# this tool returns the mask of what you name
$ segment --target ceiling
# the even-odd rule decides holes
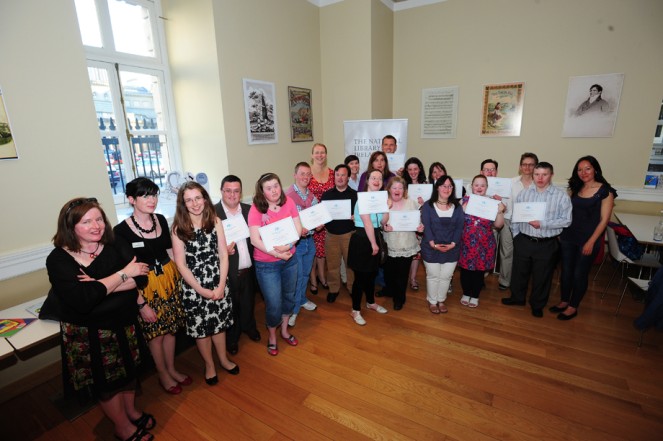
[[[418,7],[446,1],[447,0],[381,0],[383,4],[384,4],[388,7],[393,11],[398,11]],[[311,3],[319,7],[324,7],[332,4],[337,3],[344,0],[307,0]]]

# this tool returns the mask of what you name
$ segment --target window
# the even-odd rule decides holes
[[[117,204],[124,203],[124,185],[135,177],[145,176],[150,178],[162,188],[167,187],[166,176],[178,162],[177,140],[171,103],[172,99],[168,69],[161,39],[155,37],[163,34],[160,28],[158,1],[142,0],[75,0],[82,41],[86,50],[91,94],[97,115],[97,122],[109,180]]]

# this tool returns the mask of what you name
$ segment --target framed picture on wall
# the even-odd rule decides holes
[[[524,82],[516,83],[484,85],[482,118],[481,127],[481,136],[520,136],[523,109],[524,91]]]
[[[10,125],[3,95],[2,89],[0,86],[0,159],[17,159],[18,157],[16,147]]]
[[[275,87],[273,83],[249,79],[243,79],[243,86],[248,143],[251,145],[256,144],[267,144],[278,143],[278,138],[276,112]]]
[[[312,120],[311,95],[311,89],[288,86],[289,114],[291,134],[291,142],[313,141]]]
[[[564,123],[562,137],[612,137],[618,113],[621,93],[624,78],[624,74],[611,74],[570,77],[566,103]]]

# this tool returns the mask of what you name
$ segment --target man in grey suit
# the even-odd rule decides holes
[[[226,332],[226,345],[229,353],[235,355],[239,350],[238,342],[242,331],[246,333],[252,341],[260,341],[261,337],[256,325],[254,312],[256,287],[253,260],[253,246],[248,238],[228,245],[229,263],[228,278],[230,293],[232,299],[234,324]],[[247,221],[250,205],[241,202],[242,192],[242,184],[240,178],[234,175],[228,175],[221,181],[221,201],[215,205],[215,211],[222,220],[237,218]]]

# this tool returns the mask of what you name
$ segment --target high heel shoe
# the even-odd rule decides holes
[[[223,369],[227,372],[232,375],[238,375],[240,371],[239,367],[236,363],[235,366],[236,367],[229,369],[228,369],[222,366]]]
[[[181,393],[182,389],[180,385],[176,383],[175,385],[169,388],[166,388],[159,380],[159,383],[164,390],[168,393],[173,395],[177,395]]]
[[[329,289],[329,287],[327,283],[326,282],[322,282],[319,277],[317,277],[317,281],[318,285],[322,286],[325,289]]]
[[[318,287],[313,285],[314,284],[310,284],[310,290],[311,294],[316,295],[318,294]]]

